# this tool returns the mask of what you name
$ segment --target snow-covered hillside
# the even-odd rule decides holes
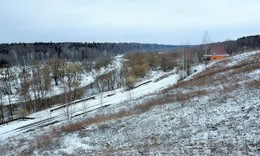
[[[168,77],[160,79],[163,75],[151,78],[151,82],[130,91],[125,91],[120,89],[101,95],[96,95],[96,99],[90,101],[82,102],[75,106],[75,114],[85,112],[83,115],[75,116],[72,121],[68,123],[59,115],[64,114],[64,110],[56,110],[51,115],[47,109],[45,117],[49,122],[36,126],[32,125],[27,129],[21,129],[15,125],[26,122],[18,122],[5,126],[0,127],[1,146],[0,153],[7,155],[126,155],[207,155],[211,154],[216,155],[260,155],[260,118],[259,114],[260,102],[260,51],[254,51],[226,58],[212,62],[203,69],[182,81],[177,83],[178,77],[174,70]],[[93,111],[89,111],[100,107],[101,104],[110,106]],[[58,120],[49,120],[56,116]],[[25,124],[33,123],[36,122],[32,120]],[[37,116],[36,113],[31,116]],[[48,113],[50,117],[46,117]],[[84,111],[84,106],[87,106]]]

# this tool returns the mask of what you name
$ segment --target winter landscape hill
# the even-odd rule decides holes
[[[0,155],[211,155],[260,155],[260,118],[259,114],[260,104],[260,51],[252,51],[238,54],[219,60],[212,61],[204,67],[182,80],[181,75],[176,69],[164,74],[151,72],[150,77],[143,81],[140,86],[127,91],[123,87],[113,91],[102,93],[104,97],[102,100],[102,95],[97,94],[93,100],[85,101],[51,112],[55,107],[29,115],[35,120],[19,121],[0,126]],[[68,109],[74,110],[70,121],[65,120]]]

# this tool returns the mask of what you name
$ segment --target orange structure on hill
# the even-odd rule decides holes
[[[229,56],[225,51],[222,45],[220,44],[217,44],[213,45],[209,53],[209,54],[203,56],[205,57],[209,60],[221,59],[222,58]]]

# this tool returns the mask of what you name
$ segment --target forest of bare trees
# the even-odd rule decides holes
[[[100,57],[108,56],[108,55],[112,56],[123,53],[128,52],[135,52],[158,51],[172,51],[176,50],[180,47],[178,46],[165,45],[151,44],[127,43],[79,43],[68,42],[68,43],[34,43],[24,43],[4,44],[0,44],[0,66],[5,64],[18,65],[26,65],[31,64],[36,61],[43,63],[51,59],[65,59],[68,61],[80,61],[89,60]]]
[[[7,64],[4,68],[0,68],[2,77],[0,79],[1,86],[0,91],[0,96],[8,96],[9,98],[13,95],[19,95],[20,99],[19,106],[17,110],[18,102],[15,106],[11,100],[11,99],[5,107],[1,104],[0,111],[8,111],[8,115],[11,119],[15,114],[25,115],[29,113],[39,111],[50,107],[54,104],[57,104],[52,100],[50,100],[50,94],[53,86],[63,86],[63,96],[62,101],[55,101],[61,103],[67,103],[80,98],[82,91],[80,87],[82,73],[88,73],[94,70],[101,70],[99,69],[112,63],[113,58],[108,56],[106,57],[100,57],[91,61],[71,62],[64,59],[50,59],[43,62],[35,61],[29,66],[16,66],[13,68]],[[126,89],[130,90],[135,87],[135,83],[139,80],[141,80],[151,71],[156,71],[161,70],[165,72],[173,70],[175,67],[179,67],[179,70],[185,70],[189,73],[190,64],[198,63],[198,52],[192,50],[195,49],[187,47],[182,49],[182,51],[165,53],[157,52],[133,53],[127,53],[125,56],[125,61],[121,67],[104,73],[95,78],[94,86],[99,93],[116,89],[122,87],[126,87]],[[0,119],[4,120],[3,112]],[[14,84],[19,84],[18,86]]]
[[[22,66],[15,68],[11,68],[9,65],[4,68],[0,68],[1,75],[0,80],[0,91],[1,99],[0,108],[1,120],[4,120],[4,114],[7,114],[12,119],[16,111],[17,113],[17,107],[19,107],[18,114],[26,115],[26,113],[34,112],[42,110],[48,108],[54,104],[53,101],[50,101],[50,96],[52,85],[61,85],[64,89],[63,94],[63,101],[59,101],[63,103],[72,101],[80,97],[80,73],[82,72],[83,68],[82,64],[72,63],[66,62],[65,60],[55,59],[42,64],[36,61],[30,66]],[[18,103],[14,104],[11,98],[14,94],[20,97],[20,98]],[[8,104],[3,104],[2,96],[8,96]],[[4,110],[9,112],[8,113],[4,113]]]
[[[250,36],[242,37],[234,41],[230,40],[229,40],[222,42],[224,48],[228,54],[231,54],[243,51],[253,50],[256,49],[260,49],[260,35],[253,35],[255,36]]]

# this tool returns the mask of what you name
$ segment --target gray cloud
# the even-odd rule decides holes
[[[79,41],[83,42],[87,41],[118,42],[134,42],[174,44],[197,44],[201,43],[202,37],[206,29],[209,33],[212,41],[220,41],[228,39],[235,39],[244,35],[251,35],[259,33],[260,15],[258,10],[260,6],[260,0],[254,0],[247,1],[241,0],[212,0],[210,1],[204,0],[141,0],[48,0],[0,0],[0,43],[13,42],[22,42],[51,41],[55,42],[70,41]]]

